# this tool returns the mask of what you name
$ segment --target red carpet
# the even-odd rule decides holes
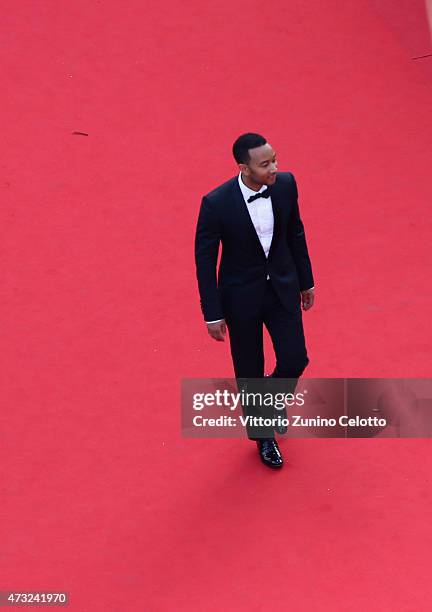
[[[430,577],[431,440],[293,440],[282,442],[287,466],[277,474],[260,465],[254,447],[246,440],[184,440],[180,434],[179,396],[181,377],[232,375],[228,344],[210,342],[202,323],[194,273],[193,233],[201,195],[237,172],[230,153],[231,142],[243,131],[261,131],[278,152],[280,168],[296,174],[316,281],[316,306],[304,316],[311,363],[307,376],[430,376],[431,313],[430,252],[432,58],[412,59],[432,52],[424,6],[419,0],[380,3],[371,0],[187,3],[148,4],[132,0],[123,5],[109,0],[7,3],[2,15],[3,87],[1,246],[1,315],[3,398],[0,433],[3,482],[1,501],[1,590],[68,590],[73,612],[269,610],[429,611],[432,592]]]

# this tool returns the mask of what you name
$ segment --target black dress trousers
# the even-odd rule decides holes
[[[276,367],[271,376],[278,378],[296,379],[290,386],[289,392],[294,392],[296,382],[303,372],[309,362],[306,349],[301,310],[299,298],[298,309],[292,312],[288,312],[280,300],[269,279],[266,284],[266,288],[260,309],[252,313],[248,313],[246,307],[241,313],[237,312],[233,314],[226,313],[225,317],[229,333],[231,352],[236,379],[258,379],[264,377],[263,325],[265,325],[271,338],[276,358]],[[255,426],[247,424],[247,434],[249,439],[274,438],[273,426]],[[244,416],[261,416],[269,418],[274,416],[273,408],[260,409],[246,402],[242,407]],[[253,392],[253,380],[248,385],[247,392]],[[239,389],[245,390],[242,381],[239,380]]]

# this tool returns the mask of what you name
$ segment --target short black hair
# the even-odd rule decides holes
[[[250,160],[249,149],[259,147],[265,145],[267,142],[265,138],[259,134],[255,133],[245,133],[238,137],[234,143],[232,149],[233,155],[237,163],[247,164]]]

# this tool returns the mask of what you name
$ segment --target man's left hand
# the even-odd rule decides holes
[[[301,299],[302,307],[305,311],[309,309],[313,306],[314,300],[314,288],[312,288],[307,290],[301,291]]]

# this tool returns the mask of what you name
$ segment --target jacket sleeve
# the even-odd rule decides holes
[[[293,204],[291,213],[288,224],[288,229],[287,234],[289,247],[295,263],[301,291],[312,288],[314,284],[312,269],[307,246],[303,223],[300,217],[298,202],[298,191],[296,182],[294,177],[290,172],[291,182],[291,188],[293,191],[292,200]]]
[[[212,321],[224,318],[219,291],[217,285],[216,269],[221,235],[219,221],[210,201],[204,196],[202,199],[196,230],[195,243],[195,255],[196,271],[202,312],[206,321]]]

